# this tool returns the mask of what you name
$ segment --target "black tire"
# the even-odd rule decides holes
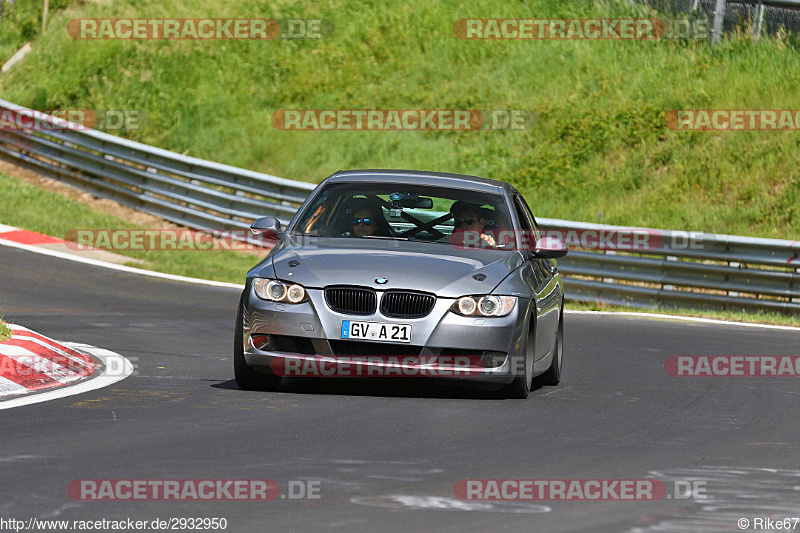
[[[281,381],[281,376],[263,374],[256,371],[246,363],[244,356],[243,337],[243,296],[238,305],[234,339],[234,370],[235,380],[238,386],[246,390],[253,390],[274,391],[279,388]]]
[[[525,347],[525,358],[524,367],[522,375],[516,374],[512,382],[504,387],[500,393],[505,397],[511,399],[527,399],[532,389],[532,379],[533,370],[532,366],[533,356],[530,351],[535,349],[535,331],[528,330],[529,332]],[[528,373],[529,366],[531,367]]]
[[[502,389],[503,396],[510,399],[527,399],[530,392],[530,388],[524,376],[515,376],[513,381]]]
[[[563,306],[560,313],[557,336],[553,359],[550,368],[538,378],[540,383],[545,386],[554,386],[559,384],[561,377],[561,373],[563,361]]]

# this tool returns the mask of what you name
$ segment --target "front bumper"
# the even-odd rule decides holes
[[[525,318],[528,301],[521,298],[512,313],[505,317],[480,318],[460,316],[448,311],[456,299],[438,298],[433,309],[426,317],[415,319],[399,319],[382,316],[379,310],[368,316],[347,315],[332,311],[325,302],[323,289],[307,289],[308,301],[300,304],[281,304],[260,299],[248,283],[243,312],[243,328],[244,356],[247,364],[263,371],[279,374],[288,368],[319,369],[321,375],[340,376],[422,376],[497,384],[507,384],[514,378],[514,369],[524,368],[521,364],[528,328]],[[412,325],[411,343],[395,344],[377,341],[350,341],[340,338],[343,320]],[[282,342],[269,343],[264,349],[255,348],[253,336],[269,335]],[[376,290],[379,302],[383,292]]]

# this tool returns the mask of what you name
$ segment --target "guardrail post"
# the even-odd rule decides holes
[[[662,290],[667,290],[674,291],[676,287],[672,284],[663,284],[662,282],[661,287]],[[677,256],[666,256],[664,261],[677,262],[678,260]],[[665,278],[669,275],[669,271],[666,267],[666,265],[662,264],[662,273]]]
[[[765,9],[763,1],[759,1],[759,2],[756,8],[756,20],[754,23],[753,34],[754,32],[754,38],[756,41],[760,40],[762,30],[763,18]]]
[[[726,0],[716,0],[716,4],[714,12],[714,21],[711,39],[711,45],[713,45],[721,39],[726,9]]]
[[[604,282],[602,283],[608,283],[612,284],[616,282],[616,278],[612,278],[604,277],[602,281]],[[603,254],[608,255],[616,255],[617,253],[616,251],[612,250],[605,250],[604,249]]]
[[[49,7],[49,0],[44,0],[43,10],[42,17],[42,33],[43,35],[46,31],[47,20]]]
[[[730,262],[729,261],[728,266],[732,268],[740,268],[741,264],[738,262]],[[727,295],[731,297],[737,297],[740,295],[739,292],[733,291],[727,291]],[[729,275],[728,277],[726,274],[725,278],[725,282],[730,281]]]

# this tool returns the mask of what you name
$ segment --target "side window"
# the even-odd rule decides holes
[[[517,216],[519,220],[521,227],[522,231],[532,231],[532,228],[530,218],[526,210],[523,206],[520,196],[514,196],[514,204]]]
[[[525,208],[521,197],[515,195],[514,200],[514,205],[516,213],[520,223],[521,235],[517,235],[519,244],[524,249],[531,249],[535,246],[538,236],[532,228],[531,220],[529,214]]]
[[[518,200],[522,205],[529,218],[533,225],[533,230],[537,241],[541,237],[541,233],[529,207],[523,196],[519,195]]]

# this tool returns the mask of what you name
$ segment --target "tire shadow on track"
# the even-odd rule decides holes
[[[463,385],[446,380],[395,378],[365,378],[361,379],[339,378],[284,378],[277,392],[251,391],[241,390],[233,379],[212,384],[213,388],[237,391],[242,394],[260,394],[265,395],[286,393],[316,395],[359,396],[458,399],[485,400],[506,400],[500,391],[490,390],[473,385]],[[534,397],[540,389],[544,391],[553,387],[544,387],[535,382],[530,394]]]

